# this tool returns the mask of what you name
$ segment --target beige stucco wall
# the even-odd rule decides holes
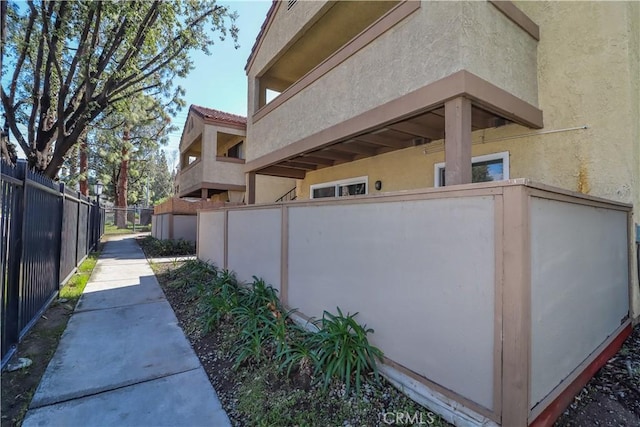
[[[531,218],[531,384],[530,407],[534,407],[558,385],[558,380],[566,378],[599,346],[620,327],[621,321],[627,318],[629,309],[627,233],[627,212],[532,197],[530,202]]]
[[[294,179],[275,177],[263,175],[256,175],[256,203],[273,203],[296,186],[296,180]]]
[[[247,134],[249,141],[260,141],[247,146],[247,160],[249,161],[355,116],[463,69],[470,71],[532,104],[537,106],[537,88],[535,58],[536,42],[495,8],[486,2],[423,2],[421,8],[404,19],[388,31],[296,95],[255,123],[248,122]],[[254,111],[255,101],[254,79],[255,75],[253,70],[249,75],[249,111]],[[265,41],[271,37],[268,31]],[[309,7],[306,2],[299,5]]]
[[[245,181],[243,164],[217,161],[217,136],[218,132],[223,132],[228,134],[237,135],[239,140],[244,138],[245,131],[226,127],[209,125],[201,126],[195,126],[200,120],[196,118],[194,122],[194,131],[189,133],[194,140],[198,135],[193,133],[197,127],[202,134],[202,155],[200,164],[195,165],[180,174],[180,186],[181,190],[190,188],[202,182],[208,182],[238,185],[244,185]]]
[[[493,408],[495,284],[494,257],[494,199],[489,196],[360,204],[347,202],[337,205],[315,206],[290,206],[289,211],[289,271],[288,296],[290,305],[306,315],[321,319],[324,309],[333,313],[338,306],[345,313],[358,313],[357,321],[376,330],[369,339],[383,350],[387,357],[449,389],[489,409]],[[264,261],[253,263],[256,270],[266,268]]]
[[[255,76],[276,60],[279,53],[296,40],[296,36],[313,21],[312,20],[325,5],[328,1],[299,1],[288,11],[286,2],[280,5],[269,29],[267,36],[263,38],[262,43],[256,53],[252,63],[251,68],[247,70],[249,75]]]
[[[237,210],[229,210],[228,215],[228,269],[236,273],[238,280],[245,282],[250,282],[257,271],[255,267],[260,266],[260,272],[259,277],[279,290],[281,281],[281,232],[282,226],[281,209],[272,207],[263,209]]]
[[[538,48],[538,67],[539,107],[543,110],[545,127],[539,131],[513,125],[473,132],[473,151],[474,156],[505,151],[510,151],[510,174],[512,178],[524,177],[548,184],[635,205],[634,222],[640,223],[640,71],[640,4],[616,2],[517,2],[518,6],[540,25],[541,38]],[[442,141],[432,143],[309,173],[297,190],[301,198],[308,198],[310,184],[368,175],[371,192],[376,192],[372,183],[380,179],[383,183],[382,192],[433,186],[434,164],[444,161]],[[637,266],[633,265],[633,278],[635,284],[633,296],[634,317],[640,315],[640,294],[638,290]],[[588,129],[566,130],[584,126]]]
[[[210,182],[239,185],[244,185],[245,178],[244,177],[243,164],[220,162],[216,161],[217,151],[217,138],[218,132],[222,132],[243,137],[245,136],[245,131],[226,127],[208,125],[204,127],[203,140],[203,181]]]
[[[224,268],[224,252],[225,248],[224,241],[224,220],[225,213],[221,210],[211,210],[207,211],[199,211],[197,217],[197,256],[199,260],[207,262],[220,268]]]
[[[183,132],[180,144],[180,154],[186,151],[191,143],[200,135],[202,134],[204,128],[204,124],[202,119],[193,113],[189,113],[183,129]],[[193,119],[193,128],[189,131],[189,121]]]
[[[201,183],[203,179],[203,164],[202,159],[198,163],[193,165],[186,169],[180,171],[179,180],[179,188],[181,192]]]

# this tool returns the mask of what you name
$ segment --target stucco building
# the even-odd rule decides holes
[[[240,203],[245,200],[245,176],[244,171],[246,142],[246,118],[244,117],[201,106],[191,105],[187,116],[180,143],[180,170],[178,178],[178,195],[182,198],[198,198],[215,202],[225,202]],[[296,186],[294,180],[283,178],[260,177],[258,181],[259,194],[258,201],[273,202]]]
[[[359,312],[379,334],[379,342],[390,355],[389,365],[406,375],[401,383],[426,385],[426,401],[460,425],[548,425],[562,409],[599,356],[613,351],[640,313],[635,225],[640,217],[640,2],[462,2],[396,1],[357,2],[291,1],[272,4],[247,64],[249,96],[245,154],[246,201],[255,207],[200,214],[200,237],[208,242],[198,254],[247,276],[260,274],[279,287],[284,301],[312,316],[339,303]],[[260,177],[295,179],[297,202],[280,206],[262,205]],[[441,328],[480,328],[485,315],[485,341],[477,329],[459,343]],[[422,345],[398,330],[411,322],[425,329]],[[487,309],[480,313],[456,300],[446,289],[454,289]],[[387,259],[389,269],[402,272],[402,285],[381,281]],[[465,319],[425,315],[421,310],[437,312],[444,305]],[[406,296],[407,309],[393,310],[382,303]],[[472,354],[482,346],[482,353],[465,362],[446,348]],[[387,296],[389,286],[399,288]],[[486,272],[486,289],[480,285]]]

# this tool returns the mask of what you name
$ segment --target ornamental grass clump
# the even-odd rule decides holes
[[[290,376],[294,373],[307,382],[314,378],[323,382],[326,389],[334,378],[344,382],[347,394],[354,383],[356,394],[360,392],[363,376],[373,373],[378,382],[377,360],[382,360],[383,352],[368,342],[368,335],[374,330],[359,324],[355,319],[358,313],[344,315],[338,306],[336,315],[325,310],[322,320],[311,322],[319,330],[311,332],[292,321],[291,316],[296,310],[285,311],[278,297],[278,290],[255,276],[252,283],[245,285],[239,283],[233,273],[225,270],[221,271],[208,266],[204,272],[201,263],[192,265],[188,275],[183,277],[184,282],[190,282],[197,301],[199,317],[205,331],[209,332],[223,320],[233,323],[238,332],[235,347],[235,361],[233,367],[237,369],[246,364],[256,364],[272,359],[278,366],[280,371]]]
[[[210,286],[202,285],[198,291],[199,296],[198,301],[198,311],[200,315],[200,320],[205,332],[209,332],[223,320],[229,321],[232,317],[232,313],[239,305],[241,290],[240,286],[234,274],[226,270],[218,271]]]
[[[191,255],[195,255],[195,243],[181,239],[175,240],[161,240],[151,236],[147,236],[140,240],[139,241],[141,246],[147,256],[152,257],[176,256]]]
[[[323,377],[325,389],[334,376],[344,382],[348,393],[351,385],[352,377],[355,377],[356,394],[360,392],[362,376],[370,372],[374,373],[376,381],[379,381],[379,377],[376,360],[382,361],[383,354],[381,350],[369,343],[367,335],[375,331],[356,322],[355,317],[358,313],[351,315],[344,316],[341,310],[337,306],[337,316],[324,310],[323,319],[316,323],[320,330],[311,337],[312,345],[316,350],[317,364],[317,371]]]

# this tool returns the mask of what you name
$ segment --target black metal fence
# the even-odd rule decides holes
[[[96,247],[104,230],[104,210],[84,196],[64,189],[64,185],[28,170],[24,161],[15,166],[9,166],[0,159],[0,254],[1,258],[0,283],[1,356],[3,366],[7,362],[19,341],[36,321],[89,252]]]

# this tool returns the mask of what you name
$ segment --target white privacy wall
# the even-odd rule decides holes
[[[281,233],[282,227],[281,208],[277,208],[229,210],[228,215],[228,269],[234,271],[240,281],[251,282],[253,275],[263,279],[275,288],[280,290],[281,274]]]
[[[628,315],[629,301],[627,218],[626,212],[532,197],[531,202],[531,219],[532,279],[531,283],[532,315],[531,407],[535,406],[581,363],[620,326],[623,319]]]
[[[289,207],[289,274],[288,291],[289,305],[307,315],[321,319],[324,309],[335,313],[338,305],[344,314],[358,312],[357,321],[375,329],[370,341],[384,350],[387,357],[447,388],[453,390],[489,409],[493,408],[494,342],[494,202],[492,196],[392,202]]]
[[[192,242],[196,242],[196,237],[197,219],[196,215],[173,215],[171,219],[173,220],[173,236],[170,237],[174,240],[181,239]]]
[[[160,237],[158,237],[162,240],[167,239],[169,239],[170,223],[171,217],[170,219],[171,214],[161,214],[160,216],[159,214],[160,222]]]
[[[152,215],[151,233],[152,237],[157,238],[158,238],[159,231],[158,222],[158,216],[156,215]]]
[[[197,255],[199,260],[209,263],[221,268],[224,268],[224,211],[202,211],[198,213],[198,224],[197,231],[198,235],[197,242]]]

